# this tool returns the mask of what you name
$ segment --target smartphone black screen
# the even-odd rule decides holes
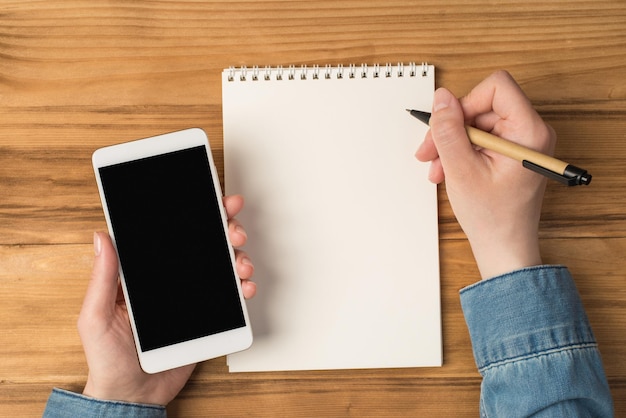
[[[205,146],[183,150],[100,168],[99,171],[131,306],[142,352],[246,326],[238,293],[224,229],[219,210],[221,199],[215,191]]]

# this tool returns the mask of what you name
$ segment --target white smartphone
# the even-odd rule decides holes
[[[252,344],[252,333],[240,281],[236,272],[234,251],[229,241],[227,223],[219,180],[206,134],[200,129],[194,128],[98,149],[94,152],[92,160],[108,229],[117,251],[120,268],[120,278],[130,318],[140,365],[145,372],[154,373],[244,350]]]

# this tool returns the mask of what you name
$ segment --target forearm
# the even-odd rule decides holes
[[[485,416],[553,416],[564,413],[558,416],[587,416],[612,417],[612,402],[596,341],[571,276],[565,267],[539,266],[520,270],[477,283],[461,291],[461,301],[472,340],[475,359],[483,380],[481,392],[481,409]]]

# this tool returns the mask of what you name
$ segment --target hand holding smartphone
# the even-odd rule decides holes
[[[252,333],[240,282],[236,272],[234,252],[228,238],[226,214],[222,204],[222,193],[207,137],[200,128],[181,131],[99,149],[93,155],[92,160],[108,228],[119,257],[121,281],[141,366],[144,371],[153,373],[217,357],[248,348],[252,342]]]

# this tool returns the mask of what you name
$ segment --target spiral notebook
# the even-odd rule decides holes
[[[419,162],[413,157],[428,128],[404,111],[408,108],[430,110],[434,89],[434,66],[424,64],[388,65],[226,68],[222,73],[225,185],[227,194],[242,193],[247,203],[239,219],[245,226],[249,239],[245,249],[254,262],[258,294],[247,303],[255,339],[250,349],[227,357],[230,372],[440,366],[442,361],[437,201],[436,186],[427,181],[428,165]]]

